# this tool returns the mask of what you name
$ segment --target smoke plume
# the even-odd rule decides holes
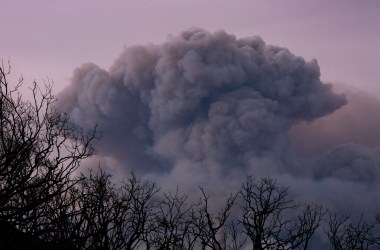
[[[288,49],[267,44],[259,37],[238,38],[223,31],[211,33],[201,29],[190,29],[176,36],[169,37],[167,42],[160,45],[134,46],[126,48],[109,69],[105,70],[91,63],[84,64],[75,70],[71,85],[60,93],[58,106],[69,115],[74,123],[91,129],[96,123],[103,132],[103,139],[97,144],[98,154],[112,159],[124,170],[133,170],[143,175],[152,176],[168,186],[180,184],[189,186],[207,185],[214,190],[223,190],[240,184],[246,174],[257,176],[272,176],[289,186],[297,186],[297,196],[318,198],[327,189],[334,187],[339,192],[351,191],[353,182],[362,186],[379,178],[379,160],[377,151],[353,144],[337,146],[319,153],[318,159],[303,166],[299,151],[295,150],[288,136],[295,138],[308,129],[293,129],[303,122],[311,123],[319,118],[331,114],[346,104],[346,96],[332,92],[332,86],[321,82],[319,67],[316,60],[306,61],[301,57],[293,55]],[[334,198],[330,194],[323,198],[328,203],[335,204]]]

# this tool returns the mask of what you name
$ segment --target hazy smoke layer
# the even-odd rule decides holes
[[[331,113],[346,104],[345,96],[332,93],[332,86],[321,83],[318,63],[314,60],[309,62],[292,54],[285,48],[268,45],[259,37],[237,38],[222,31],[212,33],[199,29],[192,29],[170,38],[163,45],[137,46],[126,48],[108,71],[104,70],[93,64],[85,64],[75,70],[71,85],[59,94],[59,107],[70,114],[74,122],[85,127],[92,127],[96,123],[103,132],[103,139],[98,146],[99,153],[115,160],[125,169],[133,169],[143,174],[154,175],[168,185],[181,183],[185,185],[214,185],[216,191],[224,183],[223,187],[240,183],[245,174],[276,176],[289,186],[303,185],[304,190],[314,190],[313,198],[318,196],[328,184],[321,186],[332,178],[342,184],[337,188],[343,192],[350,186],[348,182],[364,182],[371,181],[378,176],[378,162],[368,163],[365,169],[371,169],[369,177],[354,158],[346,160],[344,151],[359,152],[363,159],[371,158],[375,151],[368,153],[366,148],[352,145],[334,148],[315,164],[301,167],[298,161],[290,151],[288,133],[292,126],[303,121],[311,121]],[[327,197],[328,202],[334,198]]]
[[[345,212],[354,212],[358,215],[362,213],[369,215],[377,213],[380,202],[379,192],[380,168],[380,100],[374,96],[350,86],[340,84],[334,86],[335,91],[345,93],[349,103],[332,114],[318,119],[311,123],[302,122],[292,127],[289,133],[292,148],[292,152],[296,154],[295,158],[298,164],[293,171],[293,176],[297,173],[297,182],[288,179],[286,183],[298,185],[297,191],[306,198],[316,199]],[[305,169],[305,165],[310,167]],[[310,177],[305,180],[305,176]]]
[[[312,123],[304,122],[293,126],[289,134],[293,145],[305,155],[309,157],[318,156],[336,145],[341,144],[352,143],[361,144],[367,147],[374,148],[380,144],[380,100],[366,92],[348,85],[340,84],[334,84],[334,91],[345,94],[349,103],[332,114],[318,119]]]

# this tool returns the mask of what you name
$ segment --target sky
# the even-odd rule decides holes
[[[380,2],[375,0],[359,1],[355,0],[339,1],[304,1],[300,0],[274,1],[240,0],[236,1],[222,0],[183,0],[179,1],[169,0],[75,0],[61,1],[41,0],[37,1],[19,0],[1,0],[0,25],[2,32],[0,39],[0,52],[3,59],[10,58],[15,75],[23,75],[27,81],[52,79],[55,83],[55,88],[57,92],[69,83],[74,68],[85,62],[93,62],[108,69],[116,56],[127,46],[136,44],[163,43],[169,34],[173,35],[191,27],[199,27],[209,31],[224,30],[239,37],[259,35],[268,43],[285,47],[308,60],[316,57],[321,68],[323,81],[342,82],[379,92],[378,81],[380,76],[380,33],[378,29]]]
[[[132,170],[145,177],[155,179],[166,190],[180,184],[186,192],[192,192],[200,185],[221,197],[240,185],[246,175],[269,176],[277,179],[279,183],[289,187],[296,199],[308,202],[318,201],[326,207],[349,213],[373,215],[378,212],[380,201],[380,100],[380,30],[380,1],[326,1],[290,0],[286,1],[228,0],[83,0],[52,1],[0,0],[0,56],[5,60],[10,58],[13,75],[24,75],[25,82],[53,80],[58,100],[57,107],[68,114],[73,122],[85,128],[92,128],[96,123],[103,132],[103,139],[96,144],[98,156],[84,165],[101,165],[122,176]]]

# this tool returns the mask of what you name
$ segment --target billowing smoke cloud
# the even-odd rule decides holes
[[[302,122],[292,127],[289,133],[290,138],[294,147],[304,155],[311,157],[318,156],[336,145],[352,143],[359,144],[371,148],[377,147],[380,142],[380,100],[375,96],[351,86],[342,84],[334,84],[334,92],[343,93],[347,96],[348,103],[331,115],[322,117],[313,122]]]
[[[360,145],[354,144],[343,144],[335,147],[321,158],[317,165],[315,176],[319,179],[331,177],[349,181],[360,182],[374,183],[378,181],[380,176],[380,150],[378,149],[372,150]]]
[[[69,113],[74,122],[85,127],[93,127],[96,123],[103,132],[103,138],[97,145],[99,154],[112,158],[126,170],[132,170],[158,178],[167,185],[178,184],[199,186],[207,184],[215,189],[239,184],[246,173],[256,176],[270,175],[281,179],[286,185],[293,186],[290,182],[294,182],[305,190],[314,190],[315,194],[309,196],[318,197],[328,185],[323,185],[336,179],[341,193],[345,191],[351,182],[372,182],[378,175],[379,160],[374,153],[354,145],[336,147],[312,164],[302,166],[289,144],[288,135],[291,127],[304,121],[310,122],[334,112],[346,104],[344,95],[333,93],[332,86],[321,82],[319,67],[315,59],[309,62],[291,53],[285,48],[268,45],[259,37],[251,37],[240,39],[223,31],[212,33],[199,29],[191,29],[169,38],[167,42],[161,45],[137,46],[127,48],[107,71],[93,64],[85,64],[75,70],[71,85],[59,94],[59,107]],[[360,152],[361,158],[345,159],[346,152]],[[325,199],[328,204],[334,199],[330,197]],[[298,131],[293,131],[293,137],[297,137]],[[307,196],[304,192],[298,196]],[[360,167],[364,161],[365,168]]]
[[[310,123],[302,122],[293,126],[289,133],[292,151],[298,164],[294,164],[293,177],[298,173],[296,179],[288,180],[283,183],[295,183],[297,192],[306,199],[318,200],[326,205],[347,213],[365,214],[370,216],[378,212],[380,187],[379,183],[380,175],[380,100],[375,96],[351,86],[339,84],[334,84],[334,90],[345,94],[349,103],[332,114],[320,118]],[[307,169],[302,167],[308,165]]]

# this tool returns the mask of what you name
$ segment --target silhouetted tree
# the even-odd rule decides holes
[[[196,219],[194,213],[194,203],[187,204],[188,199],[186,195],[179,195],[178,187],[174,193],[163,194],[162,198],[157,201],[157,210],[155,214],[155,218],[154,229],[149,236],[154,248],[162,250],[167,249],[177,250],[186,249],[193,249],[196,243],[196,238],[193,233],[195,229],[195,225],[194,223]]]
[[[30,101],[23,99],[19,89],[23,83],[22,77],[13,87],[7,79],[10,74],[10,66],[7,70],[2,63],[0,70],[0,220],[9,222],[19,230],[32,233],[43,230],[47,228],[43,219],[46,215],[44,209],[39,209],[74,186],[78,179],[71,178],[72,173],[76,170],[82,160],[92,155],[94,150],[90,143],[96,138],[96,131],[84,131],[71,123],[66,115],[57,111],[53,107],[55,101],[50,84],[46,84],[42,89],[34,82],[31,88],[32,97]]]
[[[145,243],[146,236],[150,234],[154,228],[156,200],[155,194],[159,191],[154,183],[142,180],[138,178],[132,173],[130,177],[120,185],[112,184],[112,176],[100,169],[96,174],[90,173],[90,175],[80,181],[77,194],[79,202],[75,203],[78,213],[71,217],[72,223],[72,228],[76,228],[78,233],[76,237],[77,241],[82,244],[80,249],[135,249]]]
[[[91,249],[110,249],[118,241],[115,238],[115,222],[118,220],[116,211],[120,201],[117,190],[111,180],[111,175],[104,172],[101,170],[95,174],[91,171],[89,176],[81,181],[79,188],[79,209],[80,211],[78,220],[81,224],[79,225],[81,234],[79,238],[86,239],[84,247]]]
[[[291,247],[288,249],[301,249],[306,250],[309,246],[310,240],[314,234],[316,229],[319,227],[322,221],[325,214],[325,211],[321,205],[313,204],[308,204],[303,207],[301,213],[297,217],[290,228],[287,229],[288,233],[288,240]]]
[[[205,192],[203,188],[200,188],[202,195],[197,210],[195,221],[196,226],[197,230],[195,232],[196,237],[199,239],[202,249],[212,249],[216,250],[227,249],[231,248],[228,235],[230,233],[227,228],[228,228],[231,217],[232,208],[235,203],[237,196],[237,194],[229,196],[226,201],[224,207],[222,208],[214,214],[212,213],[209,202],[209,198]],[[231,232],[235,234],[235,231]]]
[[[130,177],[122,184],[120,193],[122,201],[119,214],[120,216],[116,228],[119,238],[123,238],[123,249],[135,249],[142,244],[147,242],[146,240],[148,235],[154,230],[155,210],[157,202],[157,194],[159,189],[154,182],[145,181],[140,178],[136,177],[134,173],[131,173]]]
[[[243,215],[240,221],[244,227],[246,235],[251,239],[253,245],[253,249],[307,249],[309,241],[316,229],[319,225],[323,215],[322,207],[318,206],[306,206],[302,212],[296,219],[292,218],[292,214],[297,211],[299,205],[289,198],[287,187],[279,187],[273,179],[268,178],[264,178],[256,182],[252,177],[248,177],[246,181],[243,185],[240,193],[243,200],[242,208],[243,210]]]
[[[377,222],[369,223],[363,220],[363,217],[361,216],[357,223],[353,223],[351,217],[347,215],[342,215],[335,212],[329,212],[328,217],[328,226],[325,230],[327,236],[330,242],[332,249],[337,250],[360,249],[364,250],[371,249],[380,249],[380,240],[379,236],[376,236],[375,233],[379,233],[377,228],[376,230],[376,226],[378,226]]]
[[[237,222],[235,217],[235,219],[230,221],[229,222],[223,229],[222,232],[222,239],[221,237],[222,246],[225,246],[225,249],[232,250],[237,250],[244,249],[245,246],[247,242],[247,235],[244,234],[242,226]]]

